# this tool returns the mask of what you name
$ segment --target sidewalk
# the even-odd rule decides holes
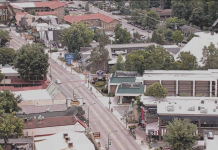
[[[115,119],[120,122],[120,123],[123,127],[124,128],[128,131],[128,125],[126,129],[126,123],[120,119],[124,117],[116,110],[114,106],[123,106],[117,104],[118,99],[115,97],[110,97],[111,104],[110,105],[110,110],[111,108],[113,109],[112,114]],[[142,130],[137,127],[135,131],[136,135],[136,140],[135,140],[138,145],[140,145],[141,149],[144,150],[148,150],[148,145],[146,143],[145,135],[145,131]],[[99,101],[104,105],[107,110],[109,110],[109,97],[106,97],[104,96],[99,92],[90,84],[89,85],[89,89],[92,88],[92,92]],[[63,64],[58,58],[58,57],[60,54],[60,52],[55,52],[57,53],[52,53],[52,55],[51,59],[52,59],[57,63],[67,70],[67,71],[71,72],[71,71],[70,67],[66,67],[64,62]],[[81,74],[78,74],[76,71],[72,70],[72,74],[77,74],[81,79],[85,79],[85,75]],[[85,83],[85,85],[88,89],[88,83]],[[144,145],[141,145],[141,141],[144,141]],[[128,105],[123,105],[126,106]],[[50,54],[49,55],[50,57]]]

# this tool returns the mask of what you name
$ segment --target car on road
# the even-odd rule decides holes
[[[182,41],[183,44],[187,44],[187,41]]]
[[[123,20],[120,18],[118,18],[118,20]]]
[[[142,30],[145,30],[145,27],[141,27]]]
[[[141,39],[146,39],[146,36],[141,36]]]
[[[110,34],[112,35],[108,35],[111,37],[113,37],[113,34]]]
[[[59,84],[61,84],[61,81],[58,79],[56,79],[56,83]]]
[[[136,24],[133,26],[137,27],[139,25]]]
[[[127,24],[131,24],[132,23],[128,21]]]
[[[208,132],[207,137],[209,139],[213,139],[214,137],[213,133],[212,132]]]
[[[151,30],[147,30],[148,33],[151,33]]]

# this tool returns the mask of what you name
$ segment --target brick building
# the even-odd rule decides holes
[[[95,13],[97,14],[82,15],[76,16],[72,16],[68,15],[64,17],[64,21],[69,24],[72,24],[74,22],[79,23],[77,22],[82,22],[82,21],[87,23],[89,27],[89,28],[93,29],[96,28],[107,31],[113,31],[118,24],[120,24],[120,21],[119,21],[115,19],[100,13]]]
[[[61,2],[57,1],[55,2],[52,1],[48,2],[32,2],[14,3],[10,3],[10,5],[12,8],[15,14],[18,13],[24,12],[28,12],[34,10],[36,11],[36,14],[40,15],[44,14],[43,15],[47,14],[45,15],[56,15],[58,18],[58,22],[61,23],[63,21],[65,12],[65,7],[66,3],[65,2]]]

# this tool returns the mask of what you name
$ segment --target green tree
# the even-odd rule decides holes
[[[94,62],[94,63],[93,67],[94,65],[96,68],[100,68],[98,67],[102,64],[108,64],[109,58],[109,54],[108,50],[104,47],[105,46],[101,44],[97,47],[96,47],[91,51],[90,60]]]
[[[79,22],[81,23],[73,23],[70,27],[63,30],[62,30],[60,35],[61,41],[63,44],[67,45],[69,54],[70,53],[74,53],[76,49],[77,50],[80,51],[80,47],[82,47],[88,45],[92,42],[94,36],[94,32],[90,29],[89,30],[88,25],[83,22]]]
[[[17,112],[21,110],[22,110],[18,105],[18,103],[20,103],[22,99],[21,96],[16,96],[8,90],[2,90],[0,93],[0,110],[4,110],[5,113],[8,113]]]
[[[121,44],[130,43],[131,39],[131,34],[126,30],[128,29],[122,29],[120,24],[118,25],[117,25],[114,31],[115,31],[115,40],[116,44]]]
[[[181,31],[176,30],[173,34],[172,37],[173,41],[175,41],[178,46],[178,43],[182,42],[184,38],[183,33],[182,35]]]
[[[78,60],[80,57],[78,50],[75,50],[74,55],[74,60]]]
[[[180,52],[177,58],[178,60],[176,61],[178,69],[181,70],[193,70],[197,69],[198,65],[197,59],[196,56],[193,55],[189,52]]]
[[[139,43],[140,42],[141,44],[141,37],[139,33],[140,32],[134,32],[133,34],[133,38],[131,39],[132,43]]]
[[[163,32],[160,32],[160,30],[154,30],[152,34],[152,36],[151,41],[161,45],[164,45],[166,43],[165,36]]]
[[[89,11],[89,3],[87,2],[85,6],[85,10],[88,11]]]
[[[69,14],[69,10],[65,8],[65,15],[68,15]]]
[[[3,150],[1,146],[0,144],[0,150]]]
[[[186,118],[183,120],[176,118],[171,121],[173,122],[168,122],[168,125],[166,126],[167,132],[168,133],[164,134],[163,139],[164,141],[169,143],[172,149],[179,150],[183,150],[190,149],[195,142],[199,139],[199,135],[196,135],[194,134],[197,129],[197,126],[190,121],[190,120]]]
[[[171,29],[174,30],[179,27],[185,25],[186,23],[185,19],[179,19],[176,17],[171,17],[167,19],[166,20],[166,27]]]
[[[156,11],[152,10],[151,11],[147,13],[147,15],[146,19],[147,25],[148,27],[153,29],[157,28],[157,26],[159,23],[160,17],[157,13]]]
[[[148,10],[149,12],[150,8],[150,0],[140,0],[136,1],[134,0],[130,0],[130,8],[133,9],[137,9]]]
[[[16,53],[14,49],[10,48],[0,48],[0,64],[4,65],[3,66],[7,64],[11,64],[9,65],[13,64],[13,62],[16,56]]]
[[[163,86],[158,82],[155,83],[151,85],[146,89],[146,93],[143,94],[146,96],[151,96],[159,98],[165,98],[167,96],[168,92],[169,91],[165,88],[163,88]]]
[[[4,78],[4,74],[1,73],[1,69],[0,71],[0,83]]]
[[[5,46],[3,44],[4,39],[6,41],[9,41],[11,39],[8,31],[6,30],[0,30],[0,47],[1,47]]]
[[[192,33],[190,34],[189,35],[187,40],[188,42],[194,37],[199,37],[199,36]]]
[[[134,51],[128,54],[127,53],[125,64],[125,70],[130,71],[137,71],[141,74],[142,74],[144,70],[170,70],[175,69],[175,61],[173,56],[167,51],[162,47],[160,46],[154,47],[156,46],[152,45],[147,47],[146,46],[145,50],[140,50]]]
[[[8,137],[12,135],[16,135],[19,136],[23,135],[23,131],[24,127],[22,119],[18,119],[20,118],[14,116],[15,114],[15,112],[11,113],[13,114],[5,113],[4,113],[2,109],[0,112],[0,139],[3,139],[5,143],[5,145],[8,141]]]
[[[15,60],[14,65],[14,66],[19,69],[17,70],[20,75],[22,78],[22,79],[26,80],[38,78],[45,77],[47,73],[47,69],[49,65],[48,62],[48,54],[45,54],[44,49],[41,45],[33,43],[34,44],[27,44],[22,46],[17,52],[17,56]]]
[[[210,45],[211,46],[206,47],[205,45],[202,51],[203,58],[202,56],[201,61],[204,65],[204,68],[207,69],[217,69],[218,67],[218,50],[212,42]]]
[[[99,44],[101,44],[105,46],[106,45],[111,43],[111,42],[107,34],[106,35],[104,31],[103,33],[101,33],[98,39]]]
[[[124,67],[124,63],[122,55],[118,55],[116,63],[113,67],[112,65],[112,70],[111,68],[112,72],[118,71],[116,70],[121,70],[121,71],[125,70]]]

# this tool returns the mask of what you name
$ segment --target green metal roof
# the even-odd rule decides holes
[[[125,94],[143,94],[144,92],[144,85],[140,85],[140,88],[122,88],[120,84],[118,87],[117,93],[123,94],[127,93]]]
[[[129,82],[135,82],[135,77],[114,77],[114,74],[113,74],[111,79],[110,82],[111,83],[116,83]]]

